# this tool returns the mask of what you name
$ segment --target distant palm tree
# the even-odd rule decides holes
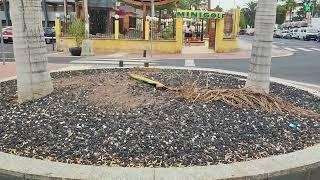
[[[287,0],[285,5],[288,12],[289,12],[290,20],[291,22],[292,20],[292,16],[293,12],[298,5],[295,0]]]
[[[178,6],[178,8],[183,9],[191,9],[193,8],[198,9],[202,4],[203,6],[203,2],[199,0],[181,0],[183,1],[179,1]]]
[[[276,12],[277,0],[259,0],[257,6],[257,10],[255,22],[255,38],[253,42],[251,59],[250,62],[249,71],[246,84],[247,88],[256,92],[265,93],[269,93],[270,83],[271,56],[273,36],[274,25],[276,20]]]
[[[241,9],[243,10],[241,10],[249,26],[253,28],[254,26],[255,18],[257,3],[252,1],[252,2],[247,3],[246,6],[248,7]]]
[[[223,11],[223,8],[218,5],[212,10],[216,11],[221,12]]]
[[[13,37],[14,43],[13,48],[15,56],[17,76],[18,100],[19,102],[23,102],[40,98],[50,94],[53,90],[50,74],[47,67],[48,62],[46,55],[47,51],[43,34],[44,34],[42,26],[42,19],[41,0],[10,0],[10,9],[10,13],[12,21],[13,31],[14,36]]]

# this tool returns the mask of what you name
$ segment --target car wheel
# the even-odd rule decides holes
[[[8,44],[10,42],[6,39],[5,39],[2,41],[6,44]]]

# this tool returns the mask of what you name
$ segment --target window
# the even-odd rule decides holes
[[[129,28],[136,28],[137,20],[137,18],[135,17],[131,17],[130,15],[129,20]]]

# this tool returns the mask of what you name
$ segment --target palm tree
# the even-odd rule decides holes
[[[53,86],[51,80],[50,74],[47,67],[48,62],[46,56],[47,50],[45,44],[42,25],[41,4],[41,0],[10,0],[11,5],[10,12],[12,21],[14,38],[14,52],[16,60],[17,79],[18,95],[18,101],[22,103],[26,101],[33,100],[43,97],[49,94],[53,91]]]
[[[218,5],[212,10],[219,12],[223,12],[223,8]]]
[[[253,28],[254,26],[255,17],[256,11],[257,3],[252,1],[252,2],[247,3],[246,6],[248,7],[241,9],[243,10],[241,10],[244,15],[245,18],[247,23],[248,23],[249,26]]]
[[[276,19],[276,12],[277,0],[258,0],[257,10],[255,22],[255,38],[253,44],[252,52],[247,80],[246,85],[247,88],[256,92],[265,93],[269,93],[270,81],[271,58],[271,54],[273,37],[273,32],[274,26]]]
[[[292,20],[292,14],[294,10],[297,6],[297,4],[295,0],[287,0],[285,5],[288,12],[289,12],[290,20],[291,22]]]

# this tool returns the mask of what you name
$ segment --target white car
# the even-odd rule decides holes
[[[276,30],[274,30],[274,34],[273,37],[276,38],[281,38],[282,36],[282,31],[278,29]]]
[[[283,30],[281,34],[281,38],[289,38],[290,32],[289,30]]]
[[[299,39],[299,32],[298,34],[299,30],[298,28],[294,28],[292,33],[292,37],[291,35],[292,39]]]
[[[318,32],[316,29],[308,28],[300,28],[299,33],[299,39],[302,40],[308,41],[311,40],[317,40]]]

